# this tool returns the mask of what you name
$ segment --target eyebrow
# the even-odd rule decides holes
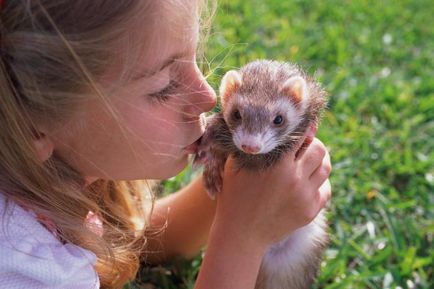
[[[137,79],[147,78],[151,77],[171,65],[176,61],[186,56],[187,56],[188,53],[184,52],[183,53],[179,53],[175,54],[168,58],[157,68],[151,71],[148,71],[140,72],[136,74],[131,78],[134,80],[139,80]]]

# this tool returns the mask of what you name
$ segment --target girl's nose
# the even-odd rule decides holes
[[[202,74],[201,75],[202,81],[200,85],[200,89],[202,96],[202,101],[201,105],[203,109],[203,112],[207,112],[214,108],[216,104],[216,94],[213,88],[211,87]]]
[[[197,116],[203,113],[211,110],[216,104],[216,96],[215,92],[211,86],[207,82],[205,78],[197,66],[195,64],[195,75],[190,88],[191,92],[190,104],[187,109],[187,113],[192,116]]]

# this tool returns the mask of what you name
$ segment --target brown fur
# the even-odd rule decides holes
[[[242,85],[230,85],[230,91],[224,91],[226,98],[224,102],[222,111],[209,118],[207,127],[200,146],[199,151],[206,152],[201,154],[206,156],[205,164],[204,175],[205,184],[211,195],[213,195],[221,190],[221,173],[227,157],[231,155],[235,158],[238,168],[260,170],[270,168],[285,153],[293,148],[298,142],[298,136],[302,136],[311,125],[319,121],[321,111],[326,106],[326,93],[316,81],[295,65],[273,61],[262,60],[250,63],[239,70],[242,77]],[[239,150],[232,141],[232,131],[241,124],[230,118],[233,104],[237,101],[238,106],[242,106],[247,115],[253,117],[243,119],[243,129],[251,133],[263,130],[270,112],[273,108],[273,101],[277,99],[284,99],[288,96],[288,101],[298,104],[300,99],[293,99],[285,93],[280,92],[281,87],[286,80],[294,76],[301,76],[306,82],[310,95],[308,104],[304,111],[300,124],[288,135],[283,135],[287,139],[274,150],[266,154],[251,155]],[[243,95],[242,100],[236,99]],[[197,163],[201,158],[196,158]]]
[[[267,169],[277,162],[283,154],[293,149],[310,126],[318,124],[321,112],[326,104],[326,94],[320,85],[294,64],[263,60],[250,63],[243,67],[239,72],[242,78],[241,83],[235,82],[229,78],[224,77],[221,92],[223,97],[222,104],[222,111],[210,117],[204,134],[195,161],[205,163],[204,172],[204,180],[205,186],[212,198],[221,190],[223,182],[222,174],[226,160],[231,154],[234,158],[238,169],[262,170]],[[270,247],[263,261],[257,280],[256,289],[305,289],[310,288],[320,267],[321,255],[328,241],[324,216],[322,211],[312,223],[294,232],[282,241]],[[238,149],[233,140],[233,132],[240,127],[245,132],[252,135],[265,131],[271,127],[279,137],[279,145],[269,152],[262,154],[248,154]],[[276,113],[276,100],[282,100],[290,102],[301,111],[298,125],[288,133],[288,127],[270,126],[270,121]],[[304,104],[303,86],[296,80],[293,87],[284,86],[286,81],[297,75],[304,79],[309,95]],[[237,111],[242,111],[243,115],[241,119],[235,116]]]

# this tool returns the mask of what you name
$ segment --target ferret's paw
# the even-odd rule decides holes
[[[207,189],[207,193],[211,200],[215,200],[216,198],[216,196],[217,192],[215,192],[209,189]]]
[[[194,155],[193,163],[193,167],[196,168],[209,162],[210,158],[210,154],[208,150],[199,150],[195,156]]]
[[[213,180],[212,179],[205,187],[207,192],[210,198],[213,200],[215,199],[217,194],[221,191],[221,185],[220,185]]]
[[[208,139],[207,134],[204,134],[200,139],[198,147],[197,152],[194,157],[193,162],[193,167],[197,167],[201,165],[205,165],[210,159],[211,158],[209,138]]]
[[[216,196],[216,194],[220,192],[222,188],[222,178],[219,172],[216,170],[205,169],[203,174],[204,184],[206,191],[207,191],[210,198],[214,200]]]

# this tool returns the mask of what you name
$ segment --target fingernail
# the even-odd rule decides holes
[[[298,151],[296,152],[295,157],[296,160],[300,158],[304,153],[307,149],[308,146],[312,143],[313,139],[314,136],[311,136],[307,135],[304,140],[304,141]]]
[[[315,124],[313,125],[311,125],[306,134],[306,137],[309,137],[314,138],[316,134],[317,130],[317,125]]]

